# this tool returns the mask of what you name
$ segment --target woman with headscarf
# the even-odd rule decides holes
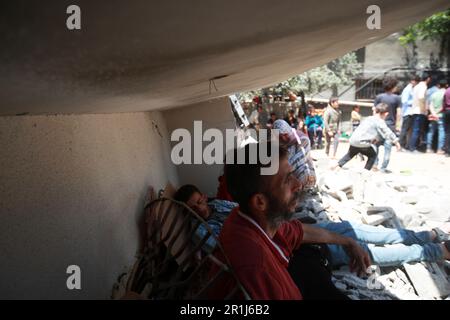
[[[316,176],[311,156],[310,155],[311,146],[309,138],[302,131],[292,128],[286,121],[279,119],[274,122],[273,129],[279,130],[279,134],[280,144],[284,145],[288,149],[289,155],[288,159],[289,163],[293,168],[295,172],[295,175],[306,189],[314,187],[316,182]]]

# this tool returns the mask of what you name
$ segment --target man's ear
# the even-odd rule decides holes
[[[257,193],[250,198],[249,203],[249,207],[252,212],[265,212],[268,208],[268,201],[267,197],[263,194],[261,193]]]

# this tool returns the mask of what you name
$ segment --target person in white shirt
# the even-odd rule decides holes
[[[413,89],[413,99],[411,108],[412,120],[412,132],[411,137],[408,148],[411,151],[415,151],[418,149],[419,145],[426,142],[425,136],[426,132],[426,128],[425,128],[427,116],[426,97],[426,93],[428,86],[428,84],[431,80],[430,74],[424,73],[421,78],[421,82],[418,83]]]
[[[261,106],[257,106],[257,109],[254,110],[249,117],[249,121],[252,126],[257,129],[259,129],[259,123],[260,125],[259,119],[259,115],[260,111],[262,108]]]
[[[411,114],[413,95],[413,89],[420,80],[420,77],[416,75],[412,75],[410,81],[410,82],[403,90],[401,95],[402,105],[402,122],[400,136],[400,144],[403,148],[407,149],[410,138],[410,135],[412,127],[412,112]]]

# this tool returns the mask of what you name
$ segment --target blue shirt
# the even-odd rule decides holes
[[[222,228],[224,222],[234,208],[238,206],[238,204],[234,202],[223,200],[216,199],[208,202],[208,204],[211,210],[211,215],[206,221],[217,238]],[[198,244],[205,236],[209,234],[207,229],[204,224],[200,224],[197,228],[193,236],[193,240],[194,244]],[[205,252],[210,253],[213,251],[216,245],[216,239],[210,236],[203,245],[202,248]]]
[[[413,100],[413,87],[411,83],[409,83],[404,89],[402,92],[401,96],[402,108],[402,115],[403,117],[407,115],[408,115],[408,111],[412,109],[409,108],[411,108]]]
[[[318,115],[313,116],[307,115],[305,121],[305,125],[306,125],[308,129],[316,129],[319,127],[323,127],[323,121],[322,117]]]

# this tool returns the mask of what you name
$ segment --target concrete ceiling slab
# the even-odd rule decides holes
[[[375,1],[363,0],[296,0],[256,0],[242,1],[232,0],[222,1],[198,0],[194,2],[169,0],[159,2],[142,0],[126,1],[115,0],[35,1],[14,0],[2,2],[0,6],[0,114],[110,113],[164,109],[186,105],[272,84],[329,61],[352,50],[357,49],[386,36],[448,7],[448,0],[413,0],[403,1],[379,0],[375,2],[381,9],[381,30],[370,30],[366,27],[367,7]],[[76,3],[81,9],[81,30],[68,30],[66,26],[66,7]],[[219,77],[212,85],[209,79]]]

